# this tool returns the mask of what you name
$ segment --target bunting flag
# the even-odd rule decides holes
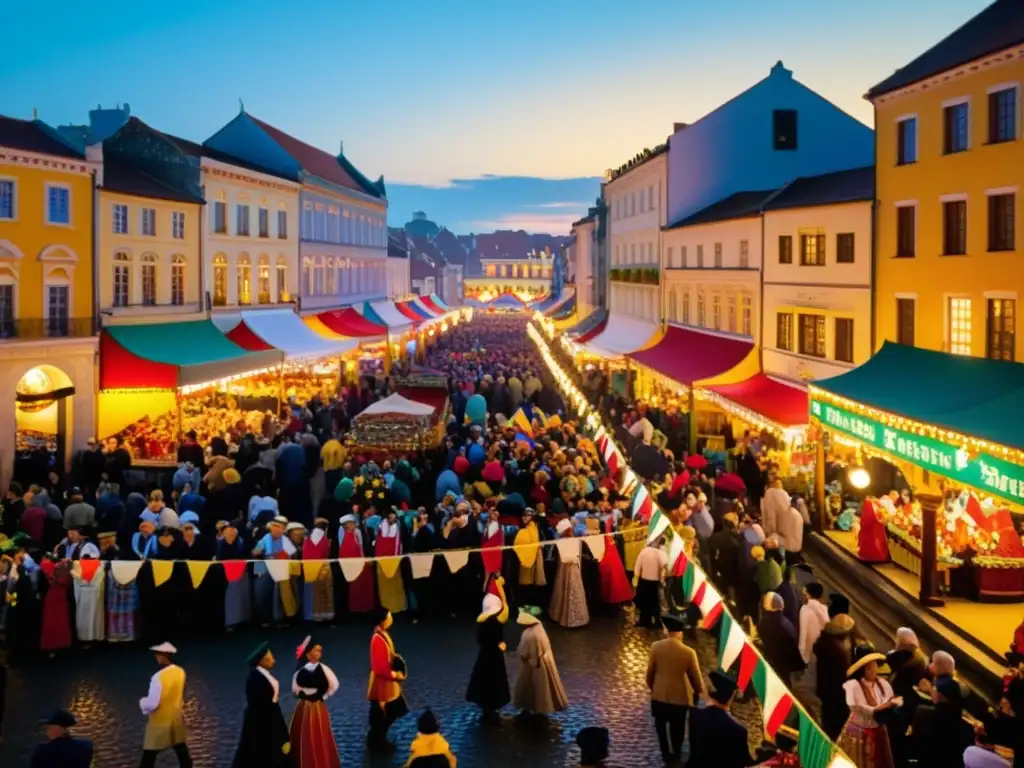
[[[443,553],[451,574],[456,573],[468,564],[469,554],[469,550],[455,550]]]
[[[534,435],[532,424],[530,420],[526,415],[522,408],[518,408],[513,415],[511,421],[517,431],[526,435],[532,440]]]
[[[329,564],[330,560],[302,560],[302,569],[304,582],[308,584],[317,581],[324,566]]]
[[[365,558],[340,558],[339,563],[346,582],[351,583],[358,579],[363,572],[366,562]]]
[[[670,521],[668,517],[659,507],[655,507],[648,526],[647,539],[648,544],[652,543],[670,527]]]
[[[741,627],[727,611],[722,617],[719,640],[719,668],[727,672],[741,655],[747,638]]]
[[[243,560],[233,560],[229,561],[222,561],[221,563],[228,581],[233,583],[242,578],[246,573],[246,569],[247,561]]]
[[[398,557],[389,557],[383,558],[377,561],[378,570],[384,578],[392,578],[399,570],[403,557]]]
[[[833,758],[835,750],[833,745],[819,727],[806,713],[803,709],[799,709],[799,743],[798,750],[803,768],[828,768]]]
[[[703,593],[699,601],[695,600],[701,612],[703,618],[701,626],[705,629],[710,629],[714,627],[724,610],[724,604],[721,595],[709,583],[705,583],[703,589]]]
[[[135,581],[143,564],[143,561],[119,561],[115,560],[110,563],[111,567],[111,573],[116,582],[121,585],[128,585]]]
[[[587,545],[594,559],[599,563],[603,560],[606,550],[606,543],[604,535],[588,535],[582,539]]]
[[[167,582],[173,573],[174,561],[166,560],[149,560],[154,584],[156,588]]]
[[[414,579],[428,578],[431,574],[434,558],[433,554],[414,554],[409,557],[412,568],[412,574]]]
[[[190,574],[192,584],[194,588],[199,588],[206,576],[212,564],[212,561],[193,561],[187,561],[187,567]]]
[[[793,698],[777,675],[762,658],[758,660],[753,676],[754,687],[762,706],[764,728],[769,737],[774,738],[779,728],[785,720],[793,706]]]
[[[101,561],[93,559],[81,559],[76,563],[72,573],[86,583],[92,583],[98,571],[100,571]]]
[[[739,673],[737,677],[737,683],[740,691],[745,691],[751,681],[759,659],[757,652],[749,642],[745,638],[743,647],[741,651]]]
[[[686,556],[684,542],[682,536],[672,531],[671,535],[666,542],[668,559],[669,574],[674,577],[681,577],[685,575],[686,570],[690,565]]]
[[[264,561],[267,570],[274,582],[278,583],[288,581],[292,574],[291,569],[292,561],[285,559],[269,559]]]
[[[706,574],[691,561],[687,564],[687,573],[692,572],[689,592],[684,592],[684,595],[689,602],[699,603],[702,598],[707,579]],[[685,576],[684,578],[684,587],[685,585]]]
[[[654,507],[652,498],[646,487],[643,483],[638,483],[631,502],[632,517],[646,523],[651,520]]]

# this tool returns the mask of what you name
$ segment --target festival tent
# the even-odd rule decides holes
[[[421,417],[429,417],[435,412],[435,408],[431,405],[411,400],[399,394],[393,394],[372,404],[355,417],[356,422],[366,417],[394,415]]]
[[[304,323],[318,335],[327,339],[337,340],[342,339],[358,339],[364,341],[377,341],[385,338],[388,328],[384,325],[378,324],[366,318],[351,307],[347,309],[327,311],[303,317]]]
[[[707,386],[702,392],[702,396],[727,407],[729,403],[736,407],[745,409],[765,419],[781,429],[804,426],[808,423],[808,408],[809,400],[807,390],[799,385],[787,383],[773,378],[762,373],[758,373],[751,377],[739,382]],[[721,404],[720,400],[729,401]]]
[[[410,300],[411,305],[419,312],[426,315],[429,318],[440,318],[448,314],[451,310],[443,310],[431,305],[425,300],[427,297],[418,296]]]
[[[603,308],[596,308],[589,314],[575,324],[564,331],[564,333],[578,343],[585,343],[586,339],[584,337],[590,338],[600,332],[603,328],[608,316],[608,311]]]
[[[250,351],[228,339],[211,320],[155,324],[121,325],[104,327],[99,340],[100,358],[99,389],[104,391],[130,389],[173,390],[183,386],[198,384],[279,365],[284,356],[281,350],[272,347],[258,351]]]
[[[569,289],[554,301],[542,308],[538,307],[545,316],[551,317],[559,313],[567,306],[571,304],[574,306],[575,302],[575,289]]]
[[[523,309],[525,306],[524,302],[512,294],[508,293],[503,293],[488,303],[488,308],[503,309],[510,309],[512,310]]]
[[[394,302],[395,309],[415,325],[421,325],[424,321],[433,319],[434,316],[425,309],[419,306],[412,300]]]
[[[582,344],[583,350],[592,355],[606,359],[614,359],[649,346],[658,336],[660,329],[658,325],[611,312],[603,329],[599,334]]]
[[[732,381],[746,378],[757,371],[756,350],[752,340],[712,334],[698,330],[669,325],[664,335],[652,346],[627,354],[631,359],[687,388],[699,383],[707,385],[726,383],[726,379],[718,380],[725,374],[733,373]]]
[[[429,302],[445,312],[453,310],[453,309],[435,293],[431,293],[428,297],[420,297],[425,299],[429,299]]]
[[[448,313],[449,309],[441,303],[434,301],[433,294],[429,296],[422,296],[418,297],[423,306],[430,311],[439,316]]]
[[[244,311],[240,313],[214,316],[211,320],[232,342],[249,351],[281,350],[288,361],[303,360],[314,360],[341,356],[358,346],[358,341],[352,340],[330,339],[317,335],[293,310],[268,310],[264,311]]]
[[[397,332],[402,333],[408,331],[412,323],[409,317],[400,312],[393,301],[378,301],[376,302],[366,302],[362,305],[361,314],[367,319],[377,324],[386,326],[390,332]]]

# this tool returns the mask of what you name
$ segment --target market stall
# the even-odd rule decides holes
[[[440,444],[444,433],[444,424],[437,406],[411,399],[401,394],[396,393],[371,405],[355,417],[347,441],[355,450],[384,453],[416,451],[430,449]]]

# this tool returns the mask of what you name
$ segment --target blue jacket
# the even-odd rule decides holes
[[[64,736],[39,745],[35,749],[31,759],[30,768],[91,768],[93,760],[94,750],[91,740]]]

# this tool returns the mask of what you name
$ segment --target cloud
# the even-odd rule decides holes
[[[581,202],[550,202],[548,203],[541,203],[536,207],[550,209],[556,209],[569,208],[574,210],[587,209],[590,205],[589,203]]]
[[[524,212],[520,213],[512,213],[493,219],[477,220],[468,222],[470,231],[479,232],[486,232],[496,230],[524,230],[531,233],[556,234],[568,234],[571,229],[572,223],[580,218],[580,214],[543,214]]]

